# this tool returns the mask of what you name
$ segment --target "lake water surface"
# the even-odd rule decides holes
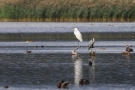
[[[71,83],[68,90],[134,90],[135,86],[135,54],[133,51],[130,56],[122,55],[121,52],[124,52],[126,45],[131,45],[135,51],[135,23],[49,23],[33,22],[35,23],[27,22],[18,23],[16,22],[1,22],[0,25],[0,72],[1,70],[0,77],[0,90],[4,90],[3,85],[8,85],[9,86],[8,90],[59,90],[57,87],[57,83],[61,80],[70,81]],[[78,41],[75,37],[73,33],[73,27],[77,27],[82,34],[83,38],[83,42],[80,43],[81,47],[76,51],[79,55],[72,55],[71,51],[77,47]],[[96,42],[92,51],[96,51],[96,56],[94,57],[89,56],[90,50],[87,48],[90,38],[95,38]],[[89,79],[87,80],[91,81],[89,85],[80,86],[78,83],[81,78]],[[88,62],[93,61],[93,65],[89,67]],[[31,53],[26,53],[26,49],[32,51]]]

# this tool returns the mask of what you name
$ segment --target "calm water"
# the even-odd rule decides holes
[[[133,51],[132,56],[126,56],[121,54],[125,49],[126,45],[132,45],[132,47],[135,51],[134,32],[135,34],[135,23],[24,23],[26,22],[20,23],[4,23],[0,22],[0,32],[1,36],[0,47],[0,72],[1,70],[0,77],[0,90],[4,90],[3,85],[8,85],[9,86],[8,90],[57,90],[57,83],[62,79],[66,81],[70,81],[71,85],[69,86],[69,90],[134,90],[135,86],[135,55]],[[76,51],[79,55],[76,56],[71,54],[71,51],[76,48],[78,43],[74,36],[72,28],[78,27],[80,31],[84,37],[84,42],[80,43],[81,47]],[[88,34],[95,32],[91,35],[96,39],[95,46],[92,50],[97,52],[95,57],[90,57],[88,52],[92,51],[87,49],[87,46],[91,37],[87,36]],[[91,84],[82,86],[78,85],[78,83],[81,78],[89,79],[90,83]],[[100,33],[105,34],[111,34],[119,33],[120,37],[106,37],[100,36],[102,37],[97,37]],[[30,50],[33,52],[26,55],[26,50]],[[89,60],[93,62],[93,65],[91,66],[88,65]],[[39,38],[43,37],[43,40],[37,39],[38,34],[41,35]],[[43,36],[48,34],[47,40]],[[32,34],[31,38],[26,36]],[[26,42],[30,40],[34,42]],[[57,36],[51,36],[55,34]],[[64,37],[67,35],[66,39]],[[18,39],[15,39],[17,36]],[[18,33],[20,34],[18,37]],[[72,36],[73,38],[69,37]],[[124,35],[127,34],[127,36]],[[59,38],[60,39],[54,39]]]
[[[39,33],[48,32],[53,33],[51,32],[55,33],[59,33],[72,32],[73,28],[77,27],[78,28],[80,29],[80,32],[135,32],[135,23],[44,23],[40,22],[38,23],[34,22],[30,23],[32,22],[15,23],[9,22],[10,23],[4,22],[0,22],[0,29],[3,29],[1,30],[0,31],[0,33],[21,33],[25,32],[30,33]]]

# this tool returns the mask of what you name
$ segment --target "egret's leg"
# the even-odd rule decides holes
[[[78,54],[74,52],[76,51],[76,50],[80,48],[79,42],[78,41],[78,45],[72,52],[73,56],[74,55]]]
[[[77,47],[72,51],[72,55],[77,55],[77,53],[75,51],[81,47],[79,46]]]
[[[79,46],[75,48],[74,51],[74,52],[81,47],[79,47]]]

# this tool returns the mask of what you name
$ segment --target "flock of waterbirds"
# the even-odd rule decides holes
[[[79,31],[78,28],[74,28],[73,31],[74,29],[74,34],[78,40],[78,46],[73,50],[72,51],[72,55],[79,55],[76,53],[76,49],[77,50],[81,47],[79,43],[82,42],[83,42],[82,35]],[[91,56],[95,56],[95,51],[92,51],[92,47],[93,49],[94,47],[95,40],[93,37],[88,44],[88,50],[90,50],[91,48],[91,52],[88,54]],[[68,88],[68,85],[70,85],[70,82],[68,81],[60,80],[57,85],[57,88]],[[124,52],[121,53],[124,55],[132,56],[131,55],[130,51],[131,52],[133,52],[133,49],[131,47],[133,46],[127,45],[126,44],[126,48]],[[79,84],[81,85],[85,85],[91,83],[86,79],[82,78],[81,80],[80,78]],[[92,62],[90,60],[88,64],[90,65],[88,66],[92,66]],[[26,49],[26,53],[30,53],[33,51],[27,50]],[[25,41],[28,43],[32,43],[32,41]],[[8,86],[4,86],[4,88],[8,88]],[[41,47],[43,48],[45,46],[42,45]],[[35,46],[38,47],[40,46]]]
[[[74,28],[73,31],[74,29],[74,34],[78,40],[78,46],[73,50],[72,51],[72,55],[77,55],[77,53],[75,51],[81,47],[79,44],[79,42],[83,42],[82,35],[79,31],[78,28]],[[88,46],[88,50],[90,50],[90,48],[94,48],[94,44],[95,40],[96,39],[92,38],[89,43]],[[33,51],[27,50],[26,49],[26,53],[31,53]],[[94,51],[89,54],[91,55],[95,55],[95,52]],[[26,43],[32,43],[34,41],[26,41]],[[19,36],[21,36],[22,38],[22,36],[19,32]],[[45,46],[42,45],[41,47],[43,48]],[[41,46],[36,46],[36,48],[40,47]]]
[[[62,80],[58,82],[60,83],[57,84],[57,88],[68,88],[68,85],[70,85],[70,83],[71,82]],[[87,79],[80,79],[79,84],[82,85],[86,85],[90,83]]]
[[[77,28],[72,29],[74,30],[74,34],[78,40],[78,46],[73,50],[72,51],[72,55],[78,55],[76,52],[76,50],[80,48],[81,47],[79,43],[80,42],[82,42],[83,41],[82,36],[82,35]],[[70,85],[70,82],[68,81],[64,82],[66,81],[63,80],[59,81],[59,83],[57,85],[58,88],[68,88],[68,85]],[[89,80],[83,78],[79,80],[79,85],[86,85],[90,83]],[[92,38],[89,43],[88,46],[88,50],[91,50],[89,49],[94,48],[95,39],[93,38]],[[95,52],[93,51],[91,51],[90,54],[90,56],[95,56]],[[91,60],[89,63],[90,67],[92,64]]]
[[[77,55],[77,53],[75,51],[81,47],[79,44],[79,42],[80,42],[84,41],[82,39],[82,35],[79,31],[78,28],[74,28],[73,31],[74,29],[74,34],[78,40],[78,46],[72,51],[72,55]],[[92,38],[89,43],[88,46],[88,50],[90,50],[90,48],[94,48],[94,44],[95,40],[96,39]],[[94,53],[93,51],[92,53]]]
[[[72,55],[77,55],[76,50],[80,48],[81,46],[80,47],[79,42],[82,42],[83,41],[82,36],[82,35],[77,28],[72,29],[74,30],[74,34],[78,40],[78,45],[73,51],[72,49]],[[88,54],[93,57],[94,55],[95,57],[95,51],[92,51],[92,47],[93,49],[94,47],[95,40],[96,39],[92,38],[89,43],[88,46],[88,50],[90,50],[91,48],[91,52]],[[69,84],[70,86],[70,82],[66,81],[68,82],[64,82],[64,80],[62,80],[58,83],[57,87],[60,88],[67,88],[68,86]],[[133,49],[130,47],[132,46],[126,45],[126,51],[124,52],[122,52],[122,54],[130,56],[132,54],[129,52],[133,52]],[[80,85],[85,85],[91,83],[86,79],[82,79],[84,78],[80,79],[79,84]],[[90,65],[88,66],[92,66],[92,62],[90,60],[88,64]]]

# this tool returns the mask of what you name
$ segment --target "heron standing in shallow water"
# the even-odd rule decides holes
[[[78,41],[78,47],[73,50],[72,53],[74,55],[78,54],[74,52],[81,47],[79,44],[79,42],[80,42],[84,41],[82,40],[82,36],[78,29],[76,28],[72,29],[74,30],[74,34],[79,41]]]
[[[95,39],[93,38],[92,38],[89,43],[88,45],[88,49],[89,51],[91,47],[92,48],[94,48]],[[95,56],[95,52],[93,51],[92,50],[91,48],[91,51],[89,54],[91,56]]]
[[[91,49],[89,48],[94,48],[95,39],[93,38],[92,38],[89,43],[88,48],[89,51]]]

